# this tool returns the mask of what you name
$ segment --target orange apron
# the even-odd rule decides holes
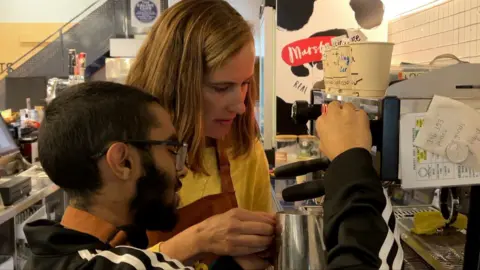
[[[217,160],[221,181],[221,193],[204,197],[178,210],[178,223],[172,232],[151,231],[147,231],[150,247],[156,244],[167,240],[190,227],[199,223],[214,215],[221,214],[238,207],[233,184],[230,172],[230,164],[225,151],[219,148],[217,143],[216,153],[217,155]],[[220,256],[213,254],[201,254],[199,257],[199,262],[208,265],[215,261]]]

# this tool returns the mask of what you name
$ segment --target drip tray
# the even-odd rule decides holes
[[[429,212],[438,211],[437,209],[429,205],[420,206],[402,206],[394,207],[394,212],[400,229],[402,240],[416,253],[421,257],[435,270],[463,270],[464,249],[466,238],[465,231],[459,231],[455,229],[446,229],[441,233],[434,235],[417,235],[410,232],[413,225],[413,217],[415,213],[424,212]]]

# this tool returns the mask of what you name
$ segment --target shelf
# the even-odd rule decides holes
[[[59,187],[52,183],[47,186],[41,189],[36,191],[32,191],[29,196],[21,200],[10,206],[8,206],[4,209],[0,210],[0,224],[2,224],[28,208],[53,193],[60,189]]]

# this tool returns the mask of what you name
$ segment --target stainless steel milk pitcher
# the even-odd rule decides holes
[[[275,270],[321,270],[326,269],[326,257],[323,236],[323,217],[321,212],[315,211],[303,211],[298,210],[289,212],[281,212],[277,213],[276,251]]]

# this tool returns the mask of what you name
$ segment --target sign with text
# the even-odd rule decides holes
[[[9,73],[13,71],[12,67],[13,65],[13,63],[0,63],[0,73],[6,72],[5,71]]]
[[[161,12],[161,5],[160,0],[131,0],[131,23],[132,27],[139,28],[148,28],[152,27],[154,23],[159,16]]]
[[[369,7],[364,7],[365,1],[355,0],[348,1],[328,0],[304,0],[300,1],[284,0],[277,0],[277,28],[275,36],[276,55],[275,78],[277,99],[281,98],[284,102],[291,104],[297,100],[310,100],[310,92],[315,83],[324,81],[323,54],[327,48],[333,44],[340,45],[346,43],[364,41],[387,41],[388,35],[388,22],[383,20],[384,10],[383,2],[379,0],[367,1]]]

